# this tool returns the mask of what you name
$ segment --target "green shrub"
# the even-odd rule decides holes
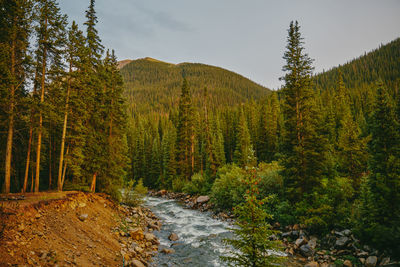
[[[217,177],[212,187],[211,192],[211,200],[215,205],[218,209],[231,209],[235,206],[243,202],[243,195],[248,186],[247,187],[243,180],[245,176],[245,171],[233,164],[234,165],[226,165],[220,168],[217,173]]]
[[[177,177],[172,180],[172,191],[175,192],[183,192],[183,189],[185,185],[185,180],[181,178]]]
[[[65,182],[63,188],[64,191],[75,191],[90,192],[90,186],[85,183],[74,183],[69,180],[65,179]]]
[[[147,189],[143,184],[143,180],[139,179],[134,187],[134,182],[133,180],[129,181],[126,187],[124,188],[122,196],[122,203],[123,203],[130,206],[137,206],[143,203],[143,199],[144,197],[147,193]]]
[[[191,195],[195,195],[208,194],[209,190],[210,190],[210,186],[206,178],[201,173],[197,173],[192,176],[191,181],[189,181],[185,184],[183,188],[183,192],[184,192]]]
[[[261,179],[259,187],[260,191],[260,194],[264,197],[265,197],[271,194],[276,194],[281,193],[281,192],[283,188],[283,179],[281,175],[280,176],[280,172],[282,168],[278,163],[278,162],[275,161],[270,163],[266,163],[262,162],[258,165],[257,174]]]

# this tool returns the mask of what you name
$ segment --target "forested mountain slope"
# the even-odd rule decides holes
[[[320,73],[314,77],[317,88],[324,89],[336,87],[337,76],[340,69],[344,82],[347,88],[354,90],[354,89],[368,86],[375,82],[380,78],[385,83],[387,87],[392,89],[397,92],[400,85],[400,37],[376,49],[350,61],[347,63],[333,68],[328,71]]]
[[[270,90],[236,73],[217,67],[203,64],[191,63],[172,64],[160,61],[150,58],[145,58],[132,61],[121,68],[121,73],[124,79],[126,90],[126,95],[128,100],[129,112],[147,113],[152,112],[162,113],[167,112],[178,103],[183,77],[185,77],[188,81],[195,105],[198,106],[202,103],[204,86],[208,88],[209,103],[212,108],[223,106],[232,106],[246,101],[252,99],[256,100],[268,94]]]

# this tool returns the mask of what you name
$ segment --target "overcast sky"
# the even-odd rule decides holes
[[[305,40],[306,51],[314,61],[315,71],[319,72],[345,62],[392,40],[400,36],[400,0],[234,0],[96,0],[96,8],[99,21],[98,26],[99,33],[104,45],[115,50],[119,60],[151,57],[171,63],[196,62],[219,66],[238,73],[270,88],[277,88],[280,84],[279,79],[282,75],[281,69],[284,62],[282,58],[286,45],[287,29],[291,20],[298,20],[301,27],[301,32]],[[85,20],[84,12],[89,4],[89,0],[59,0],[62,12],[68,14],[70,21],[75,20],[82,25]]]

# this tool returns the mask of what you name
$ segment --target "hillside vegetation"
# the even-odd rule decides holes
[[[207,87],[209,95],[209,103],[211,107],[230,106],[245,102],[251,99],[259,99],[268,94],[269,89],[257,84],[246,78],[240,75],[222,68],[198,63],[183,63],[175,65],[150,58],[145,58],[132,61],[124,66],[120,70],[124,80],[128,104],[131,113],[138,112],[142,114],[151,112],[162,113],[168,112],[171,108],[177,106],[183,76],[188,80],[195,106],[202,104],[204,87]]]

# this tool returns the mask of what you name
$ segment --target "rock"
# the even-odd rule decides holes
[[[299,247],[307,242],[306,241],[306,240],[302,238],[300,238],[296,240],[295,243],[296,246]]]
[[[173,233],[171,233],[168,238],[170,241],[175,241],[179,240],[179,238],[177,234]]]
[[[210,200],[209,196],[200,196],[196,199],[196,203],[205,203],[209,201]]]
[[[155,194],[158,196],[163,196],[168,192],[164,189],[159,191]]]
[[[347,229],[343,230],[342,233],[346,236],[350,236],[351,234],[351,230]]]
[[[24,224],[20,224],[17,229],[20,233],[21,232],[25,230],[25,228]]]
[[[297,224],[293,225],[293,226],[292,230],[296,231],[300,230],[300,226]]]
[[[140,254],[143,253],[144,249],[138,246],[137,245],[134,249],[136,252]]]
[[[390,263],[390,257],[385,257],[385,259],[384,257],[380,263],[381,266],[389,265]]]
[[[145,233],[144,238],[149,241],[152,241],[157,240],[156,236],[154,234],[150,233]]]
[[[312,261],[310,262],[303,266],[306,267],[319,267],[319,263],[315,261]]]
[[[286,238],[290,236],[291,234],[291,232],[284,232],[286,233],[282,233],[281,237],[282,235],[282,238]]]
[[[351,261],[350,260],[346,260],[343,262],[343,266],[350,267],[354,266],[353,265]]]
[[[360,263],[364,266],[365,262],[365,258],[359,258]]]
[[[145,267],[145,266],[141,261],[134,259],[133,260],[129,262],[127,266],[134,267]]]
[[[336,240],[335,245],[335,247],[343,247],[350,241],[348,237],[344,236]]]
[[[132,223],[133,222],[131,218],[130,217],[126,217],[125,220],[127,223]]]
[[[135,240],[141,240],[145,237],[144,236],[142,229],[138,228],[136,228],[134,229],[129,232],[130,237]]]
[[[35,216],[36,219],[39,219],[41,216],[40,212],[39,214],[38,212]]]
[[[311,237],[310,241],[308,242],[308,246],[309,245],[311,249],[315,249],[317,245],[317,238],[315,237]]]
[[[88,218],[88,214],[80,214],[78,217],[79,220],[83,222],[84,221]]]
[[[162,253],[167,254],[175,253],[175,250],[174,249],[164,248],[161,250]]]
[[[365,266],[368,267],[375,267],[377,263],[377,257],[375,256],[370,256],[366,259],[365,264]]]
[[[303,256],[308,257],[313,255],[313,251],[309,245],[307,244],[303,245],[300,248],[300,252]]]

